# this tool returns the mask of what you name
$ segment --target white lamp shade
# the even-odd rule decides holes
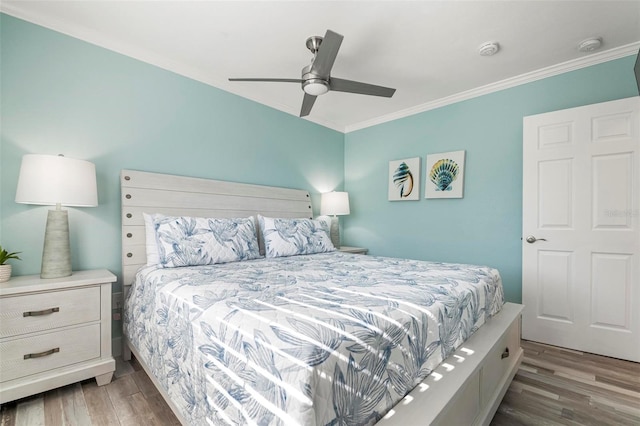
[[[321,215],[346,215],[350,214],[349,201],[348,192],[337,192],[331,192],[322,194],[321,201]]]
[[[18,182],[15,201],[19,203],[41,205],[53,205],[60,204],[65,206],[84,207],[98,206],[95,165],[87,161],[52,155],[27,154],[23,156]]]

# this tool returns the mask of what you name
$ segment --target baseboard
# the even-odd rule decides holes
[[[112,338],[112,356],[114,357],[118,357],[122,356],[122,341],[123,341],[122,337],[115,337],[117,338]]]

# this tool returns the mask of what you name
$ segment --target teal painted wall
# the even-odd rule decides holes
[[[120,200],[119,175],[121,169],[132,169],[305,189],[311,192],[314,211],[319,212],[319,193],[344,186],[344,135],[340,133],[156,67],[6,15],[0,15],[2,114],[0,161],[0,245],[14,251],[22,251],[22,261],[13,263],[15,275],[39,274],[47,207],[16,204],[14,199],[21,158],[26,153],[59,154],[94,162],[97,170],[99,206],[95,208],[69,208],[73,269],[107,268],[121,276]]]
[[[368,247],[371,254],[492,265],[502,272],[507,300],[521,301],[521,278],[522,118],[527,115],[638,95],[632,72],[634,57],[624,58],[487,95],[345,135],[161,69],[5,15],[0,15],[0,78],[2,118],[0,146],[0,245],[22,253],[23,261],[13,263],[17,275],[38,273],[47,207],[19,205],[13,201],[21,156],[27,153],[59,154],[90,160],[97,166],[100,205],[96,208],[69,209],[74,269],[107,268],[120,275],[120,210],[119,171],[126,168],[308,189],[317,212],[320,192],[344,188],[350,192],[352,214],[343,218],[343,244]],[[426,154],[463,149],[467,151],[464,199],[387,202],[387,172],[389,160],[421,156],[421,191],[424,195],[425,161]]]
[[[635,56],[621,59],[552,77],[347,134],[345,138],[345,189],[350,193],[351,215],[343,218],[343,240],[345,244],[369,247],[370,254],[440,261],[485,264],[498,268],[502,274],[506,298],[515,302],[521,302],[522,152],[522,121],[524,116],[634,96],[638,94],[633,72]],[[425,159],[427,154],[466,149],[464,199],[424,199]],[[412,157],[421,157],[421,200],[388,202],[388,161]]]

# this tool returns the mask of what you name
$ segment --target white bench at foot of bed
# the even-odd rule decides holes
[[[506,303],[500,313],[488,321],[451,356],[436,368],[434,372],[397,404],[377,425],[382,426],[438,425],[486,425],[490,423],[522,360],[523,351],[520,346],[522,305]]]

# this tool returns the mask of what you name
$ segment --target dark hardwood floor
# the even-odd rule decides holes
[[[524,341],[524,360],[492,422],[492,426],[515,425],[640,425],[640,364]],[[1,405],[0,426],[46,426],[69,425],[88,426],[179,425],[178,421],[144,372],[135,361],[129,363],[118,359],[115,379],[108,385],[99,388],[93,379]]]

